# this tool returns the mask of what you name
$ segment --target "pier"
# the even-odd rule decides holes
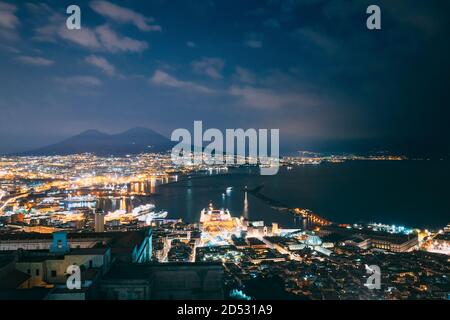
[[[320,226],[324,226],[332,224],[332,222],[322,217],[307,209],[299,208],[290,209],[295,215],[300,216],[305,219],[308,219],[312,224]]]
[[[290,213],[294,214],[294,216],[299,217],[309,223],[304,225],[322,226],[329,225],[333,223],[331,221],[315,213],[308,209],[300,208],[291,208],[285,204],[279,201],[269,197],[261,193],[261,191],[265,185],[261,185],[253,189],[245,189],[248,193],[257,198],[265,202],[274,209],[281,211],[286,211]]]

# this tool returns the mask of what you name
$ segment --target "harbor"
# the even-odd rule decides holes
[[[262,185],[250,190],[245,189],[246,192],[268,204],[272,208],[277,210],[281,212],[284,212],[292,214],[296,217],[302,219],[302,223],[305,229],[312,229],[318,226],[323,226],[332,224],[331,221],[315,213],[308,209],[300,208],[290,208],[285,204],[275,199],[269,197],[265,195],[261,192],[265,185]]]

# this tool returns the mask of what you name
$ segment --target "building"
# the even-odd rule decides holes
[[[102,299],[121,300],[201,300],[203,299],[214,300],[224,299],[223,286],[223,267],[221,263],[172,263],[154,264],[148,263],[146,264],[118,264],[112,268],[110,272],[102,279],[100,286],[100,296]]]
[[[20,255],[15,264],[16,269],[30,276],[26,283],[19,287],[22,288],[45,287],[49,285],[59,285],[66,286],[66,281],[68,276],[67,272],[67,268],[72,265],[78,265],[82,272],[86,272],[85,275],[91,277],[91,281],[97,276],[101,276],[107,272],[111,265],[111,250],[105,247],[103,248],[74,249],[69,252],[62,254],[39,252],[30,252]]]
[[[266,236],[279,235],[282,231],[277,223],[272,223],[272,225],[270,226],[266,226],[263,221],[251,221],[245,220],[243,226],[243,230],[244,230],[247,237],[257,237],[261,238]]]
[[[94,213],[94,226],[95,232],[104,232],[105,220],[105,216],[103,211],[99,209],[96,209]]]
[[[417,235],[410,235],[388,234],[371,234],[370,237],[371,248],[376,248],[383,249],[388,251],[400,253],[401,252],[409,252],[418,249],[419,245],[418,239]]]
[[[365,229],[351,228],[346,228],[335,226],[325,226],[320,229],[320,233],[322,237],[338,236],[342,242],[348,245],[352,245],[364,250],[375,248],[398,253],[403,252],[408,252],[419,249],[418,234],[413,234],[391,233]]]
[[[427,249],[427,251],[445,254],[450,256],[450,232],[445,232],[447,233],[442,233],[438,234],[430,241],[429,246]]]
[[[152,229],[140,229],[142,230],[123,232],[108,232],[96,233],[92,232],[74,233],[57,232],[52,234],[26,233],[0,234],[0,252],[23,250],[21,251],[49,250],[49,249],[66,251],[76,249],[87,249],[105,246],[111,248],[111,254],[114,259],[125,262],[134,262],[141,263],[150,261],[152,256]],[[61,234],[66,234],[65,239],[61,238]]]
[[[46,250],[31,250],[3,251],[0,255],[7,264],[4,264],[3,270],[0,274],[0,297],[14,297],[18,291],[22,292],[39,292],[44,295],[38,298],[42,299],[70,299],[83,300],[96,297],[96,285],[99,279],[108,272],[112,264],[111,249],[105,245],[88,248],[70,248],[68,243],[67,234],[64,232],[53,233],[52,245]],[[81,287],[75,290],[69,290],[67,287],[67,280],[70,275],[68,272],[68,266],[79,266],[80,273]]]
[[[152,253],[152,229],[131,232],[81,233],[69,234],[65,232],[56,232],[51,235],[47,234],[38,235],[26,234],[15,234],[3,235],[0,241],[0,246],[4,250],[0,252],[0,298],[14,297],[18,298],[30,296],[31,299],[66,300],[74,300],[97,299],[99,292],[98,287],[102,278],[107,275],[114,263],[136,265],[148,263],[151,259]],[[72,290],[67,288],[67,280],[70,275],[67,267],[77,265],[81,272],[81,288]],[[38,244],[33,248],[30,244],[30,239]],[[4,249],[18,248],[12,251]]]
[[[24,286],[29,279],[30,279],[30,275],[26,273],[20,271],[15,269],[15,263],[17,259],[14,255],[0,255],[0,291],[14,290],[19,287]]]

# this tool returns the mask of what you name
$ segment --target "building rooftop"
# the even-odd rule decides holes
[[[443,234],[439,234],[433,239],[435,240],[446,241],[450,241],[450,233],[441,233]]]
[[[46,288],[33,288],[25,290],[21,289],[0,290],[0,300],[43,300],[49,294],[52,289]]]
[[[0,289],[3,290],[14,289],[21,285],[23,283],[31,277],[27,274],[18,270],[15,270],[15,269],[0,278]]]

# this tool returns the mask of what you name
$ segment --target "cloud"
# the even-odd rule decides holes
[[[111,3],[106,1],[93,1],[89,4],[94,11],[103,16],[111,19],[119,23],[129,23],[135,25],[139,30],[144,31],[161,31],[161,26],[153,24],[154,20],[152,17],[146,17],[141,14],[127,8],[122,7]]]
[[[128,37],[122,37],[115,33],[108,25],[102,25],[104,26],[97,27],[95,31],[99,38],[102,44],[105,49],[111,52],[127,52],[125,51],[134,52],[142,52],[148,48],[148,44],[144,41],[135,40]]]
[[[12,29],[16,29],[16,28],[19,24],[19,20],[15,14],[17,10],[17,6],[8,3],[2,2],[0,2],[0,26],[1,28]]]
[[[166,86],[185,90],[190,91],[194,91],[202,93],[207,93],[209,94],[215,91],[205,87],[192,82],[179,80],[165,72],[161,70],[156,70],[153,76],[149,80],[150,83],[161,86]]]
[[[103,25],[95,28],[84,26],[79,30],[68,30],[65,24],[65,19],[63,15],[59,13],[54,12],[50,14],[50,18],[47,24],[36,29],[36,34],[32,39],[39,41],[52,42],[56,42],[58,38],[62,39],[90,50],[101,51],[107,51],[112,53],[127,52],[142,52],[148,48],[147,42],[133,39],[128,37],[124,37],[118,34],[107,25]]]
[[[86,56],[85,60],[88,64],[92,65],[99,69],[108,75],[111,76],[115,75],[116,73],[115,67],[105,59],[105,58],[93,55],[91,55],[87,57]]]
[[[81,30],[68,30],[65,21],[65,17],[60,13],[54,11],[50,8],[45,6],[29,6],[29,9],[36,15],[45,15],[49,16],[47,24],[42,25],[35,29],[35,35],[32,40],[48,42],[57,42],[58,38],[71,42],[85,48],[97,50],[102,49],[102,46],[95,31],[87,26],[83,26]]]
[[[65,25],[60,27],[57,31],[58,36],[64,39],[83,47],[91,49],[95,49],[99,50],[103,47],[95,31],[87,27],[83,27],[82,29],[78,30],[68,30]]]
[[[230,86],[229,93],[233,96],[240,98],[242,104],[250,107],[262,109],[276,109],[288,106],[303,106],[308,107],[316,105],[316,102],[310,97],[296,93],[286,92],[288,93],[281,93],[265,88],[257,88],[249,86]]]
[[[238,80],[237,81],[245,83],[255,83],[256,81],[256,75],[252,72],[249,70],[239,66],[236,66],[235,71],[234,77]]]
[[[17,62],[18,61],[25,64],[39,66],[50,66],[54,64],[54,61],[52,60],[40,57],[24,56],[20,56],[16,57]]]
[[[262,40],[262,35],[254,33],[247,33],[245,36],[244,45],[250,48],[262,48],[263,45]]]
[[[213,79],[221,79],[222,77],[222,71],[224,67],[225,63],[223,59],[217,58],[202,58],[201,60],[193,61],[191,64],[191,66],[195,72],[206,75]]]
[[[250,48],[261,48],[262,46],[262,41],[258,40],[248,40],[244,42],[245,46],[249,47]]]
[[[73,76],[64,78],[60,77],[57,77],[56,80],[58,82],[65,85],[72,85],[93,86],[99,86],[103,83],[99,79],[91,76],[86,76],[80,75],[78,76]]]
[[[331,39],[324,34],[313,30],[308,28],[300,28],[295,30],[292,34],[293,38],[305,41],[325,51],[330,54],[335,53],[338,49],[338,45]]]
[[[20,50],[13,46],[3,45],[5,44],[0,44],[0,51],[12,53],[20,53]]]
[[[18,18],[16,15],[17,8],[15,5],[3,2],[0,2],[0,38],[8,40],[16,40],[20,37],[17,32],[17,28],[20,23]]]
[[[187,47],[192,48],[196,47],[196,44],[195,43],[191,41],[187,41],[186,44]]]

